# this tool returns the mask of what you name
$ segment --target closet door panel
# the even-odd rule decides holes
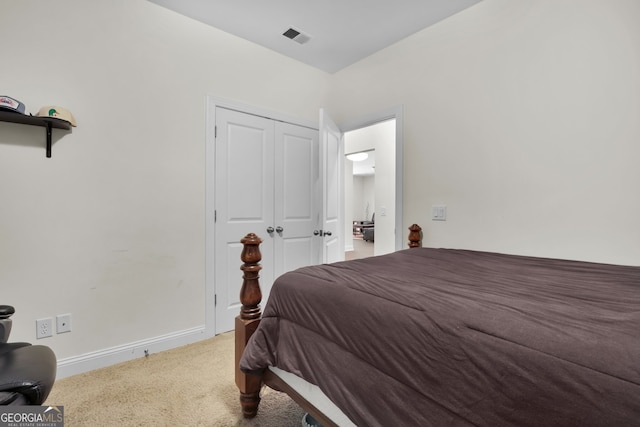
[[[227,187],[225,203],[228,211],[228,221],[237,223],[258,222],[265,223],[272,220],[273,194],[273,184],[271,160],[273,145],[270,129],[250,127],[230,122],[227,129],[227,141],[225,162],[228,166],[225,182]]]
[[[317,182],[319,174],[319,150],[317,130],[280,122],[276,122],[275,137],[276,141],[275,176],[276,187],[275,202],[275,211],[276,225],[282,228],[275,245],[277,264],[275,268],[276,275],[304,266],[319,263],[320,240],[312,234],[317,227],[319,219],[319,210],[317,204]]]
[[[216,327],[218,333],[234,329],[234,320],[240,309],[239,295],[242,282],[240,253],[242,249],[240,239],[249,233],[255,233],[265,241],[260,247],[263,257],[262,270],[260,274],[263,287],[263,301],[266,301],[273,279],[273,245],[266,230],[274,224],[274,128],[273,121],[265,118],[222,108],[216,108],[216,132],[215,161],[216,169],[215,198],[216,219],[215,238]]]

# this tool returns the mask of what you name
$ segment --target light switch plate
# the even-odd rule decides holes
[[[432,220],[437,221],[446,221],[447,207],[444,205],[435,205],[433,206],[432,207]]]

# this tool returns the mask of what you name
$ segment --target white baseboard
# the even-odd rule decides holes
[[[208,338],[207,334],[205,334],[205,327],[201,326],[127,344],[67,358],[58,360],[56,380],[127,361],[150,354],[156,353],[189,344]]]
[[[355,250],[355,248],[353,244],[349,245],[347,245],[349,244],[345,245],[345,252],[350,252]]]

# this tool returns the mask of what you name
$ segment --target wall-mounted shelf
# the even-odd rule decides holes
[[[13,112],[0,110],[0,121],[23,124],[44,127],[46,134],[46,157],[51,158],[52,134],[52,128],[71,130],[71,124],[65,120],[49,117],[44,117],[25,115]]]

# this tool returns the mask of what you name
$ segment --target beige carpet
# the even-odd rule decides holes
[[[353,236],[353,244],[354,250],[352,251],[345,252],[345,260],[349,260],[365,258],[374,256],[374,242],[368,242],[363,240],[361,235]]]
[[[303,412],[287,395],[265,388],[257,417],[248,421],[242,417],[234,378],[234,338],[233,331],[208,340],[105,368],[58,380],[45,404],[64,406],[65,427],[134,426],[229,426],[300,427]]]

